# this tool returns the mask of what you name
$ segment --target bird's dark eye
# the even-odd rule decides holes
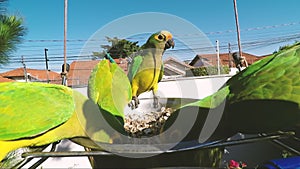
[[[159,41],[160,40],[164,40],[164,35],[160,34],[158,36]]]

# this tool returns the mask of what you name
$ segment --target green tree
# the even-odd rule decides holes
[[[16,49],[17,45],[21,43],[22,42],[22,38],[26,33],[26,28],[22,25],[23,21],[22,19],[15,16],[1,15],[0,16],[0,64],[4,64],[8,62],[10,54]]]
[[[210,66],[206,67],[202,67],[192,68],[186,71],[186,75],[187,77],[198,76],[202,76],[217,75],[218,73],[218,67],[216,66]],[[222,66],[220,70],[220,74],[229,74],[230,70],[231,69],[227,66]]]
[[[125,39],[119,39],[116,37],[112,38],[108,37],[106,37],[107,41],[112,44],[110,45],[101,45],[101,48],[105,49],[101,52],[93,52],[93,55],[95,59],[98,58],[103,58],[106,53],[110,53],[111,57],[115,59],[120,58],[124,58],[128,57],[132,54],[139,51],[140,49],[139,45],[136,44],[139,42],[132,42]]]
[[[10,16],[6,15],[6,10],[7,0],[0,0],[0,65],[8,62],[10,54],[15,50],[18,44],[22,42],[22,37],[25,35],[26,31],[25,27],[22,25],[23,21],[22,19],[15,16]]]

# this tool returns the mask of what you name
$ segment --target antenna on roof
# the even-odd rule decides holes
[[[21,56],[21,62],[23,65],[24,70],[24,74],[25,82],[28,82],[28,79],[26,65],[24,59],[24,58],[25,57]]]
[[[49,76],[49,71],[50,71],[48,67],[48,62],[49,60],[47,54],[48,49],[47,48],[43,49],[45,50],[45,58],[46,68],[47,82],[48,83],[50,83]]]

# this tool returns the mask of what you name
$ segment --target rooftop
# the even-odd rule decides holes
[[[59,73],[51,71],[42,70],[26,68],[27,76],[27,78],[31,79],[31,81],[42,81],[47,82],[48,79],[51,83],[57,84],[60,84],[61,80],[61,77]],[[0,75],[1,76],[6,79],[3,80],[9,79],[12,81],[16,81],[20,80],[25,79],[24,68],[18,68],[16,69],[2,73]]]
[[[206,66],[212,66],[212,65],[216,66],[217,64],[217,55],[216,53],[214,54],[197,54],[194,58],[190,63],[190,65],[195,67]],[[227,65],[230,67],[235,67],[235,65],[232,57],[232,53],[220,53],[219,56],[221,65]],[[243,52],[242,51],[242,56],[245,57],[249,65],[250,65],[259,60],[265,57],[269,56],[270,55],[258,56]]]
[[[88,84],[89,77],[94,67],[98,64],[100,60],[89,60],[85,61],[73,61],[70,65],[70,69],[68,75],[68,86],[84,86]],[[127,60],[125,59],[119,58],[121,59],[114,59],[117,64],[126,72],[127,72]]]

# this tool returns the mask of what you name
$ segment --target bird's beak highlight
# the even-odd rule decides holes
[[[172,47],[172,50],[174,48],[175,44],[174,40],[172,39],[174,38],[167,40],[166,44],[165,45],[165,49],[168,49]]]

